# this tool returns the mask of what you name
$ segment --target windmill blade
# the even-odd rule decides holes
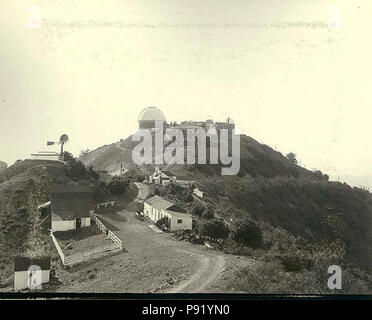
[[[68,142],[69,138],[67,134],[63,134],[60,138],[60,144],[66,144],[64,143]]]

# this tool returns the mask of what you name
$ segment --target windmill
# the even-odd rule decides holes
[[[60,144],[61,146],[60,156],[62,157],[64,152],[64,146],[69,140],[69,138],[67,134],[62,134],[58,142],[50,141],[47,142],[48,147],[49,146],[51,145]]]

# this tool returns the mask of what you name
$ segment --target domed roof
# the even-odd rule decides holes
[[[166,119],[162,111],[155,107],[147,107],[141,112],[138,118],[138,121],[166,121]]]

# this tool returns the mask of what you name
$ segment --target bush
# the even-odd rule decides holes
[[[208,222],[203,225],[202,226],[200,232],[202,236],[205,236],[211,238],[212,240],[225,239],[229,236],[230,231],[228,227],[224,222],[225,221],[217,220],[213,220],[215,221]]]
[[[93,167],[91,166],[87,169],[83,163],[79,160],[75,158],[72,154],[68,152],[64,152],[64,160],[68,163],[65,167],[66,176],[70,178],[75,181],[83,179],[88,179],[93,181],[97,181],[100,177],[98,173],[94,171]]]
[[[297,272],[302,271],[305,266],[309,267],[311,262],[312,261],[306,261],[296,256],[284,256],[281,258],[281,262],[287,272]]]
[[[256,223],[250,221],[240,225],[234,235],[234,240],[242,245],[248,246],[254,248],[259,248],[263,247],[264,242],[262,232],[260,228]]]
[[[202,216],[203,212],[205,211],[205,207],[202,205],[198,204],[194,206],[192,210],[192,214],[198,216]]]
[[[121,178],[114,177],[112,181],[108,184],[108,189],[112,195],[120,195],[124,194],[127,189],[129,185],[128,181],[124,180],[119,179]]]
[[[162,230],[168,230],[170,229],[170,225],[168,217],[163,217],[157,221],[156,224],[157,227]]]
[[[208,208],[204,210],[202,214],[202,217],[206,219],[213,219],[214,217],[214,216],[213,212],[209,209]]]

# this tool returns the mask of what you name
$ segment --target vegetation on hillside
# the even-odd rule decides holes
[[[205,197],[199,201],[192,196],[192,187],[186,188],[176,186],[160,187],[158,193],[174,203],[186,208],[193,214],[195,235],[213,241],[214,245],[228,253],[243,254],[258,258],[264,263],[256,270],[241,270],[239,286],[243,291],[272,293],[299,292],[305,293],[328,292],[323,278],[327,276],[326,270],[329,265],[340,264],[346,272],[345,280],[349,285],[349,292],[356,292],[356,288],[366,291],[372,282],[368,277],[372,267],[372,196],[368,191],[351,187],[346,184],[329,181],[329,176],[319,170],[311,171],[299,166],[296,154],[292,152],[285,156],[269,147],[245,135],[241,135],[240,152],[240,171],[237,176],[221,177],[221,164],[209,165],[171,165],[166,168],[176,174],[189,176],[196,180],[199,188],[204,191]],[[126,140],[122,145],[113,145],[89,154],[94,158],[94,164],[109,166],[118,158],[109,156],[120,152],[120,157],[129,161],[133,145]],[[142,167],[149,172],[153,172],[154,164]],[[223,231],[213,232],[223,227]],[[276,279],[283,279],[283,283]]]

